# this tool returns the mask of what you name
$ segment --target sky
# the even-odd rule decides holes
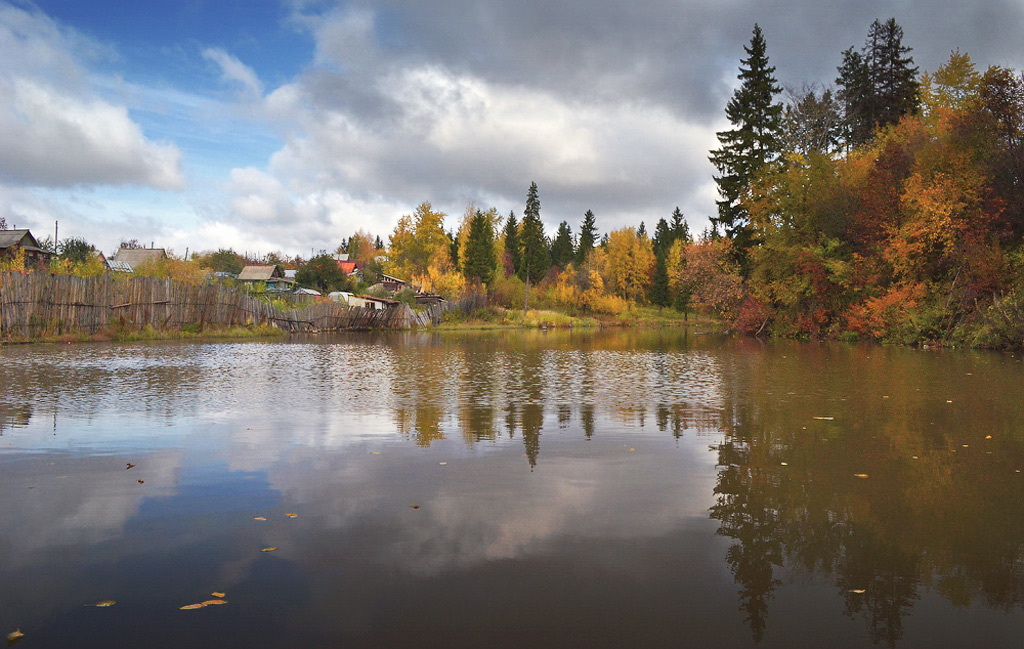
[[[826,0],[437,0],[428,3],[393,0],[190,0],[125,3],[113,0],[0,0],[0,213],[10,227],[29,227],[38,236],[82,237],[107,253],[129,238],[178,253],[232,248],[240,252],[308,255],[334,248],[358,230],[386,239],[401,216],[428,200],[455,229],[469,205],[521,216],[530,182],[538,183],[542,218],[550,235],[563,219],[576,231],[586,210],[593,210],[601,233],[646,222],[648,229],[679,206],[695,233],[706,228],[717,196],[707,152],[717,146],[716,132],[730,127],[723,114],[755,23],[762,27],[779,83],[790,90],[834,81],[843,49],[862,46],[872,20],[895,17],[920,71],[935,71],[955,48],[969,53],[980,70],[994,64],[1024,71],[1024,3],[1019,0],[916,0],[841,2]]]

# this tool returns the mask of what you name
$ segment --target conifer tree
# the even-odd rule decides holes
[[[893,17],[883,23],[876,19],[871,25],[865,44],[859,53],[851,47],[843,52],[843,64],[838,68],[839,76],[836,81],[844,108],[848,135],[852,144],[860,144],[869,141],[876,128],[897,123],[903,115],[915,113],[919,106],[919,84],[916,78],[918,70],[909,54],[912,49],[902,44],[903,31]]]
[[[741,196],[755,176],[768,164],[775,161],[780,153],[781,120],[783,107],[774,97],[782,90],[774,76],[775,68],[768,65],[765,40],[759,26],[755,24],[750,46],[743,46],[748,58],[742,59],[738,78],[742,82],[726,106],[726,116],[734,128],[717,133],[721,147],[711,152],[710,159],[718,173],[714,178],[719,190],[718,216],[711,219],[714,228],[721,226],[727,236],[733,239],[738,253],[742,256],[751,243],[747,212],[740,202]]]
[[[656,255],[661,255],[670,248],[673,241],[673,237],[672,232],[665,218],[661,218],[656,225],[652,242],[654,251]]]
[[[648,296],[651,303],[659,307],[659,314],[663,307],[672,305],[672,297],[670,293],[669,282],[666,259],[667,252],[656,255],[652,283]]]
[[[575,252],[573,248],[571,229],[566,221],[562,221],[559,226],[554,240],[551,247],[551,262],[560,268],[564,269],[568,264],[572,262],[575,256]]]
[[[463,261],[463,275],[470,280],[478,279],[485,284],[489,284],[493,279],[496,264],[493,227],[489,218],[478,209],[470,221],[466,244],[465,257]]]
[[[692,243],[692,237],[688,225],[678,205],[673,211],[671,228],[673,237],[673,242],[677,240],[681,240],[685,243]]]
[[[542,222],[539,215],[540,211],[540,204],[537,185],[533,181],[529,190],[523,219],[521,235],[522,259],[519,274],[522,279],[528,279],[535,283],[541,280],[547,273],[551,264],[549,252]]]
[[[587,210],[584,215],[580,228],[580,232],[576,256],[577,264],[581,264],[585,262],[597,241],[597,232],[595,216],[591,210]]]
[[[504,229],[504,245],[505,251],[514,274],[518,274],[520,270],[522,257],[522,253],[519,230],[519,224],[516,218],[514,211],[510,211],[509,216]]]

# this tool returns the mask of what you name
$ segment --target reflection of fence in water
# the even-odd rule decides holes
[[[454,308],[477,308],[478,295],[471,298],[472,304],[446,303],[434,306],[419,315],[404,303],[385,310],[371,310],[330,302],[320,302],[295,310],[283,311],[264,301],[242,292],[216,284],[192,284],[166,279],[115,277],[108,275],[86,278],[38,273],[0,272],[0,336],[29,338],[73,332],[94,333],[110,328],[142,329],[149,325],[157,329],[171,329],[192,326],[239,326],[254,323],[268,323],[290,332],[350,329],[399,329],[439,322],[445,312]]]

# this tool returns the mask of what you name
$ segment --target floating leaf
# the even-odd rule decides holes
[[[860,478],[864,479],[869,477],[868,474],[864,473],[857,473],[859,474],[854,474],[854,477]]]
[[[7,637],[8,646],[10,646],[17,642],[21,640],[24,635],[19,629],[18,629],[8,634]]]
[[[136,465],[129,462],[130,463],[126,463],[127,465],[126,470],[129,470],[135,467]]]
[[[298,517],[298,514],[296,513],[285,513],[285,516],[289,518],[294,518]]]
[[[864,589],[852,589],[848,591],[851,593],[858,594],[862,594],[866,592],[866,590]]]
[[[987,440],[988,440],[992,439],[992,435],[988,435],[984,438]]]
[[[103,607],[108,607],[112,606],[116,604],[116,600],[105,600],[92,604],[88,604],[84,606]]]
[[[409,506],[411,507],[410,508],[414,509],[418,509],[421,507],[417,504],[413,504]]]
[[[780,462],[781,466],[788,466],[788,463],[786,462]]]
[[[261,516],[258,516],[254,517],[254,520],[259,521],[265,521],[268,519],[265,517]]]
[[[275,546],[276,547],[270,547],[261,549],[261,552],[271,552],[275,551],[279,548]]]
[[[210,594],[214,597],[219,598],[223,598],[227,595],[226,594],[222,592],[213,592]]]
[[[212,600],[208,600],[201,603],[205,606],[216,605],[223,605],[229,603],[223,599],[214,599]]]
[[[438,464],[442,466],[447,465],[447,462],[441,462]]]
[[[202,608],[206,606],[206,603],[194,603],[196,604],[191,604],[180,607],[179,610],[193,610]]]
[[[143,484],[145,482],[142,479],[138,479],[137,481],[139,484]]]
[[[374,455],[379,455],[382,453],[379,451],[375,451],[371,453]]]
[[[832,416],[814,416],[813,419],[818,420],[832,421],[835,418]]]

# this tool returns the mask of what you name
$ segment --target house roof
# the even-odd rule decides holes
[[[128,248],[119,248],[112,259],[113,261],[124,262],[135,268],[144,263],[157,261],[167,257],[165,250],[161,248],[138,248],[134,249]]]
[[[266,281],[275,278],[282,278],[282,274],[278,266],[274,265],[246,265],[238,276],[238,281]]]
[[[0,249],[5,249],[15,246],[19,246],[27,250],[32,250],[41,251],[39,244],[28,229],[17,229],[15,230],[0,230]]]
[[[365,265],[365,261],[338,261],[338,265],[343,273],[350,274],[361,271]]]

